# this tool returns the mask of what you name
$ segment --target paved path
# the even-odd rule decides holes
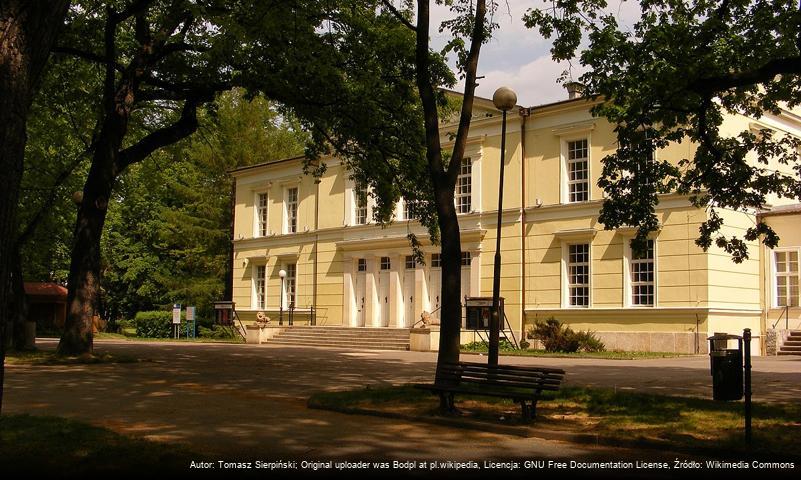
[[[59,415],[86,420],[121,431],[163,441],[187,443],[193,449],[226,458],[389,458],[408,459],[431,458],[448,459],[561,457],[602,458],[632,457],[630,451],[503,435],[374,417],[354,416],[307,409],[304,402],[312,392],[430,380],[436,359],[435,353],[358,351],[275,346],[97,341],[96,350],[131,355],[150,360],[142,363],[62,366],[7,366],[5,412]],[[624,389],[709,396],[708,358],[702,357],[631,361],[502,357],[503,362],[561,366],[569,372],[567,383],[575,385],[609,385]],[[755,400],[799,401],[801,397],[801,358],[756,359],[754,368]],[[55,348],[55,342],[40,341],[40,348]]]

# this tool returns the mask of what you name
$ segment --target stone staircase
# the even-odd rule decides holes
[[[801,356],[801,331],[796,330],[794,331],[790,331],[787,339],[781,346],[777,354],[780,355],[796,355]]]
[[[293,326],[287,328],[266,343],[271,344],[354,349],[395,350],[410,350],[410,329],[406,328],[337,327],[315,326]]]

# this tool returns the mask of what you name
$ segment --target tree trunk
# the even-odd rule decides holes
[[[454,187],[450,185],[436,185],[435,195],[438,214],[438,219],[441,235],[441,261],[442,269],[440,327],[440,334],[438,363],[444,363],[458,362],[460,354],[460,337],[462,314],[460,294],[461,290],[461,246],[458,220],[456,214],[454,203]]]
[[[0,412],[2,408],[5,352],[8,317],[8,305],[10,257],[13,253],[16,234],[16,216],[26,140],[26,123],[35,90],[59,28],[63,22],[69,2],[64,0],[4,0],[0,5],[0,173],[0,264]]]
[[[93,352],[93,318],[96,312],[97,302],[100,285],[101,254],[100,245],[109,202],[117,174],[115,166],[115,159],[118,154],[126,123],[117,118],[107,122],[100,136],[102,142],[98,147],[93,158],[91,168],[84,187],[82,200],[78,208],[68,281],[67,315],[64,332],[58,346],[58,353],[64,355],[78,355]]]
[[[11,344],[14,350],[19,351],[26,349],[28,342],[26,324],[28,320],[28,304],[24,289],[24,282],[22,269],[21,256],[19,249],[19,242],[12,252],[10,274],[9,324],[13,325],[11,339]]]

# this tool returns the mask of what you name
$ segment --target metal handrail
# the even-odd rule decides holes
[[[789,330],[789,305],[785,305],[783,311],[780,315],[775,323],[774,323],[772,328],[775,329],[777,324],[779,323],[783,315],[785,318],[786,325],[784,329]]]

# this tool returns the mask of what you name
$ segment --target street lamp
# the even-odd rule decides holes
[[[283,268],[279,272],[279,276],[281,280],[281,289],[279,293],[279,325],[283,325],[283,307],[284,285],[284,281],[287,273]]]
[[[502,111],[502,123],[499,182],[496,239],[496,244],[494,260],[493,292],[492,301],[492,313],[490,327],[490,337],[488,359],[488,365],[497,365],[499,352],[499,338],[501,321],[499,309],[500,279],[501,257],[501,233],[503,201],[506,131],[507,112],[516,106],[517,97],[514,91],[507,87],[501,87],[493,94],[493,102],[496,108]]]

